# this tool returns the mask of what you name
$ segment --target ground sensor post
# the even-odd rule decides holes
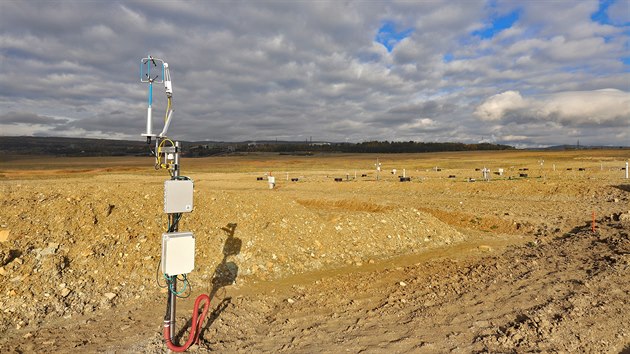
[[[173,116],[172,100],[173,94],[169,65],[164,60],[150,56],[141,59],[141,66],[140,70],[141,82],[148,83],[148,102],[146,122],[146,129],[142,136],[146,137],[148,145],[155,138],[155,148],[151,151],[155,158],[155,170],[166,169],[169,173],[171,179],[164,182],[164,212],[167,216],[168,228],[162,235],[162,247],[160,269],[168,290],[168,293],[163,335],[168,349],[177,352],[182,352],[189,348],[193,343],[198,342],[201,326],[209,309],[211,299],[205,294],[200,295],[195,302],[190,333],[187,342],[180,346],[172,342],[176,332],[176,306],[177,298],[192,291],[186,275],[194,270],[195,246],[195,239],[192,232],[179,232],[180,221],[184,213],[193,212],[193,181],[189,178],[180,174],[180,164],[181,146],[179,142],[170,140],[167,135]],[[153,132],[152,116],[153,88],[153,83],[163,83],[167,100],[167,106],[164,118],[164,125],[159,135]],[[182,282],[181,290],[178,290],[178,281]],[[199,307],[204,305],[201,315],[199,315]]]

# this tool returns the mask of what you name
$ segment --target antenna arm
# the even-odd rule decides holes
[[[164,81],[165,91],[167,98],[167,107],[165,117],[165,123],[162,131],[159,135],[159,137],[166,137],[167,132],[170,126],[172,119],[172,115],[174,111],[172,107],[172,98],[173,94],[171,77],[168,63],[164,62],[163,64],[164,72]]]
[[[170,126],[170,124],[172,120],[172,115],[174,111],[172,107],[172,95],[167,97],[168,102],[167,105],[167,110],[165,116],[165,121],[164,126],[162,131],[159,135],[159,137],[166,137],[167,132]]]
[[[146,132],[140,135],[147,137],[147,142],[150,143],[152,137],[166,138],[166,135],[172,120],[172,115],[174,111],[172,107],[173,90],[169,66],[164,60],[150,56],[141,60],[141,67],[140,71],[141,75],[141,82],[149,83],[149,88],[147,114]],[[153,96],[152,92],[154,83],[164,83],[165,92],[168,102],[164,119],[164,126],[160,134],[156,135],[152,133],[152,104]],[[161,81],[159,73],[156,75],[152,75],[152,67],[158,68],[156,70],[161,70]]]
[[[173,92],[170,71],[168,63],[164,62],[163,64],[164,70],[164,79],[165,91],[168,98],[172,97]]]

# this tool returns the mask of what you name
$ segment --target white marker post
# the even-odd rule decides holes
[[[628,179],[629,177],[629,170],[628,172],[629,167],[629,163],[627,161],[625,164],[625,179]]]
[[[489,169],[485,167],[482,170],[482,174],[483,178],[485,181],[489,181],[489,177],[490,169]]]

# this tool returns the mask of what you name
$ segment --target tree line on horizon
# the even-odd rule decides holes
[[[463,151],[501,150],[516,149],[512,146],[486,143],[470,144],[451,142],[417,142],[411,141],[405,142],[371,141],[356,143],[301,142],[279,141],[269,141],[260,143],[242,142],[182,142],[182,149],[185,156],[194,157],[199,157],[235,153],[262,152],[292,154],[334,153],[409,153]],[[0,141],[0,150],[4,153],[31,155],[76,156],[148,156],[151,146],[142,141],[113,140],[99,139],[47,137],[3,137]]]

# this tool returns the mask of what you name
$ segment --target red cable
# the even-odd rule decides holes
[[[171,341],[170,334],[170,321],[164,321],[164,329],[163,333],[166,344],[169,349],[175,352],[185,352],[193,343],[198,343],[201,327],[210,306],[210,297],[206,294],[202,294],[196,298],[194,305],[191,327],[188,340],[186,342],[183,346],[177,346]],[[200,316],[199,314],[199,306],[204,299],[206,303]]]

